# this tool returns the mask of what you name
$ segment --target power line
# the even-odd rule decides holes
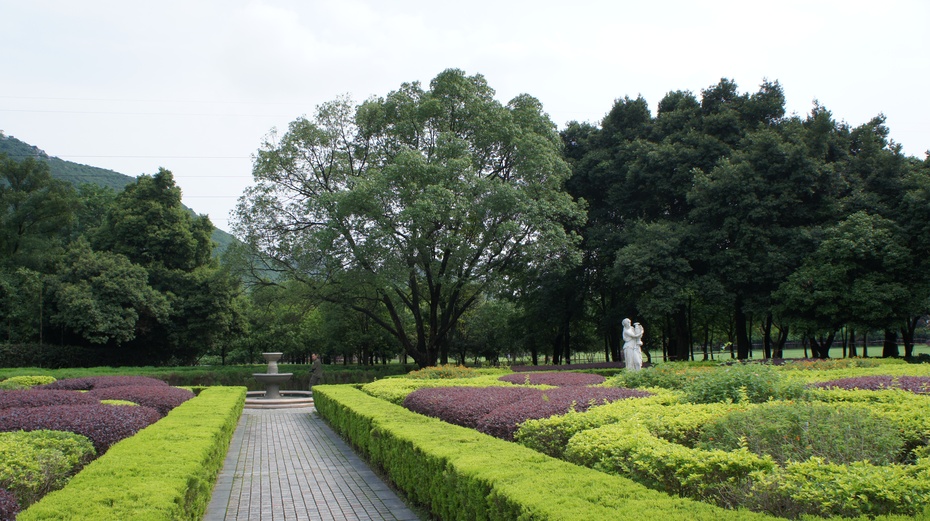
[[[193,103],[202,104],[206,103],[221,104],[240,104],[263,105],[289,105],[302,104],[306,102],[292,101],[275,102],[263,101],[225,100],[178,100],[156,99],[140,99],[98,98],[55,97],[19,96],[0,95],[0,99],[50,100],[63,101],[84,101],[107,102],[131,102],[154,103]]]
[[[190,116],[201,117],[208,116],[231,117],[281,118],[293,118],[293,115],[252,114],[212,113],[182,113],[160,112],[133,112],[111,111],[85,111],[63,110],[47,110],[25,109],[0,109],[0,112],[33,113],[68,114],[112,115],[151,116]]]

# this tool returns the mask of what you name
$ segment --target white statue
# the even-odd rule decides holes
[[[640,323],[631,324],[630,318],[626,318],[622,321],[623,327],[623,338],[624,342],[623,349],[626,369],[634,371],[640,370],[642,366],[642,357],[641,346],[643,345],[642,338],[644,330]]]

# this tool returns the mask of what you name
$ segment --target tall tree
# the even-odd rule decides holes
[[[503,106],[481,75],[467,76],[457,69],[441,72],[425,90],[419,83],[405,84],[384,98],[372,99],[357,107],[344,98],[321,106],[312,120],[297,119],[280,139],[274,136],[259,151],[254,170],[255,184],[240,201],[234,230],[274,266],[313,286],[321,298],[341,303],[367,316],[390,332],[419,366],[434,365],[447,345],[448,335],[462,314],[485,292],[547,256],[571,253],[574,241],[563,225],[583,219],[583,211],[561,188],[570,171],[560,155],[560,142],[554,126],[536,99],[522,94]],[[389,319],[365,305],[368,298],[379,302]]]
[[[239,292],[239,282],[221,271],[217,262],[211,255],[213,244],[211,240],[212,224],[207,216],[193,216],[181,205],[181,190],[176,185],[171,172],[162,168],[154,175],[143,175],[117,195],[103,222],[93,235],[95,248],[124,256],[147,271],[149,284],[167,298],[170,305],[169,319],[146,325],[147,334],[138,336],[126,345],[136,353],[140,362],[159,363],[192,363],[198,356],[215,349],[217,342],[227,341],[241,322],[237,316],[239,312],[235,302]]]

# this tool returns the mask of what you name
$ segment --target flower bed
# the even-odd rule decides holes
[[[108,387],[96,388],[84,394],[98,400],[127,400],[142,406],[150,407],[158,411],[161,416],[167,415],[169,411],[195,396],[190,390],[167,386],[128,385],[130,386]]]
[[[562,386],[577,386],[598,385],[605,381],[604,377],[596,374],[561,372],[541,372],[539,373],[508,374],[498,377],[500,381],[508,382],[514,384]]]
[[[90,439],[99,455],[105,453],[114,443],[131,436],[160,419],[161,415],[154,408],[138,406],[118,406],[99,404],[90,405],[59,405],[5,409],[0,418],[0,432],[16,431],[51,430],[71,432],[83,435]]]
[[[583,411],[594,405],[600,405],[623,399],[650,396],[650,392],[628,389],[572,386],[544,390],[524,387],[502,388],[498,387],[482,388],[425,388],[413,392],[404,400],[404,406],[415,412],[439,418],[454,424],[477,429],[481,432],[506,440],[512,440],[514,433],[521,423],[529,419],[543,418],[566,413],[571,410]]]
[[[875,375],[871,376],[852,377],[813,383],[811,387],[828,389],[859,390],[874,390],[899,389],[918,394],[930,394],[930,377],[912,376]]]
[[[535,365],[537,366],[517,365],[511,366],[511,370],[515,372],[555,371],[571,371],[586,370],[609,369],[622,369],[626,367],[623,362],[602,362],[600,363],[577,364],[553,365]]]
[[[99,389],[109,387],[132,386],[168,386],[167,382],[153,378],[141,376],[97,376],[95,377],[74,378],[58,380],[54,382],[36,387],[36,389],[81,390],[86,390]]]
[[[0,489],[0,521],[14,521],[20,510],[20,506],[17,501],[13,493],[3,489]]]
[[[403,402],[404,407],[415,412],[440,419],[447,422],[469,428],[476,428],[479,421],[483,417],[494,410],[538,392],[538,388],[512,387],[451,387],[423,388],[409,394]]]
[[[0,410],[15,408],[23,408],[58,405],[90,405],[97,404],[99,400],[84,393],[61,390],[1,390],[0,395]]]

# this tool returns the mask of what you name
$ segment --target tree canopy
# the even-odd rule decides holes
[[[321,105],[313,119],[296,119],[282,137],[272,135],[259,152],[254,167],[255,184],[240,201],[235,227],[240,237],[255,248],[270,267],[313,287],[318,298],[340,304],[366,315],[389,332],[420,366],[434,365],[447,348],[449,335],[457,322],[482,294],[549,256],[572,256],[575,240],[564,225],[581,221],[584,211],[561,187],[571,172],[561,156],[559,135],[537,100],[525,94],[501,105],[483,77],[448,69],[431,81],[428,90],[418,83],[407,83],[382,98],[373,98],[357,106],[345,98]],[[366,303],[378,302],[380,312]]]

